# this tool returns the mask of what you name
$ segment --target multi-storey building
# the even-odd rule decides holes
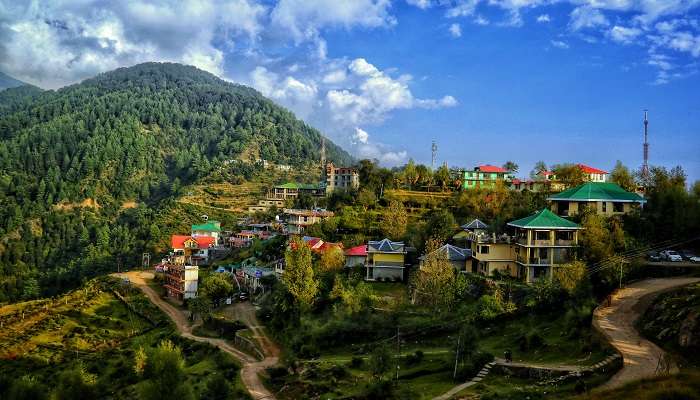
[[[606,182],[607,178],[608,172],[592,167],[582,164],[576,164],[586,176],[588,181],[593,182]]]
[[[180,300],[193,298],[197,296],[198,284],[198,267],[195,265],[173,264],[167,264],[164,268],[164,274],[165,281],[164,286],[167,292],[168,296]]]
[[[575,250],[578,246],[578,231],[582,229],[579,225],[556,215],[548,209],[543,210],[527,217],[508,223],[508,226],[515,228],[515,260],[519,267],[518,273],[527,283],[531,283],[538,279],[552,279],[554,269],[575,259]]]
[[[359,188],[359,174],[357,168],[347,167],[337,167],[331,161],[325,165],[325,180],[326,184],[325,188],[327,196],[337,190],[346,191],[351,190],[355,190]]]
[[[275,186],[268,195],[268,199],[283,199],[283,200],[296,198],[301,194],[307,194],[305,195],[320,197],[325,196],[325,185],[321,184],[312,184],[294,183],[291,182]]]
[[[301,234],[309,226],[322,221],[327,218],[334,217],[334,212],[323,210],[313,210],[291,209],[284,209],[284,213],[287,217],[286,221],[288,234]]]
[[[553,195],[547,198],[550,203],[552,211],[561,216],[572,216],[581,213],[584,209],[593,210],[598,214],[607,216],[624,214],[629,213],[643,205],[646,201],[643,197],[636,193],[627,191],[615,183],[589,182]]]
[[[404,276],[406,248],[403,242],[393,242],[386,238],[380,241],[369,241],[367,246],[366,271],[366,280],[372,281],[377,280],[403,280]]]
[[[218,221],[211,220],[201,224],[195,224],[191,226],[192,237],[213,237],[214,239],[215,245],[218,244],[221,231],[221,223]]]
[[[513,178],[513,176],[511,172],[503,168],[491,165],[481,165],[476,167],[471,171],[464,171],[463,180],[463,189],[475,189],[479,188],[488,189],[494,189],[499,181],[507,186]]]
[[[519,278],[522,277],[520,269],[517,264],[515,256],[515,242],[513,238],[507,235],[500,235],[490,234],[485,231],[478,231],[470,234],[469,241],[471,249],[472,265],[471,272],[481,274],[487,276],[491,276],[497,271],[501,274]]]

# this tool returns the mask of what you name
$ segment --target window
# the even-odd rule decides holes
[[[616,212],[624,212],[624,203],[620,202],[613,202],[613,211]]]
[[[607,202],[603,201],[602,204],[602,212],[605,213],[607,212]]]
[[[480,246],[480,251],[478,251],[482,254],[489,254],[489,246]]]
[[[542,241],[549,240],[550,238],[550,232],[548,231],[536,231],[535,234],[535,240]]]

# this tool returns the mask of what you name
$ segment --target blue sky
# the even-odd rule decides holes
[[[431,140],[438,142],[438,161],[467,168],[482,163],[501,164],[511,159],[520,165],[524,177],[539,159],[547,163],[580,162],[610,170],[618,158],[634,169],[641,164],[642,109],[650,109],[651,165],[683,166],[692,181],[700,176],[700,0],[352,0],[260,0],[122,1],[91,0],[19,2],[0,0],[0,71],[46,88],[57,88],[107,70],[146,61],[176,61],[195,65],[228,80],[250,85],[291,110],[358,157],[377,158],[386,166],[400,165],[410,158],[429,164]]]

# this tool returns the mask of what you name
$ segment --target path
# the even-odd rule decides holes
[[[700,282],[700,278],[665,278],[663,279],[650,279],[634,283],[616,292],[609,307],[600,306],[594,311],[593,326],[604,335],[617,350],[622,354],[624,362],[623,368],[614,375],[605,385],[601,386],[602,389],[612,389],[623,385],[628,382],[654,376],[660,361],[664,356],[665,352],[656,345],[640,336],[633,325],[650,304],[654,297],[665,291],[697,282]],[[678,368],[671,362],[668,368],[672,374],[678,372]]]
[[[248,302],[240,304],[239,308],[242,321],[253,331],[266,357],[261,362],[251,356],[237,349],[222,339],[210,338],[193,335],[187,318],[181,310],[164,300],[147,284],[146,279],[153,279],[153,273],[133,271],[118,276],[128,276],[129,280],[141,290],[149,299],[172,319],[181,335],[188,339],[209,343],[228,353],[241,362],[241,378],[244,385],[253,399],[262,399],[271,400],[275,399],[274,395],[264,386],[259,376],[260,371],[277,364],[279,355],[279,350],[275,344],[267,338],[256,319],[254,306]]]

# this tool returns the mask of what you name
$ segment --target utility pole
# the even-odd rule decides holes
[[[456,379],[457,369],[459,357],[460,347],[460,343],[461,335],[458,333],[457,349],[456,354],[454,367],[453,376],[453,380],[455,380]]]

